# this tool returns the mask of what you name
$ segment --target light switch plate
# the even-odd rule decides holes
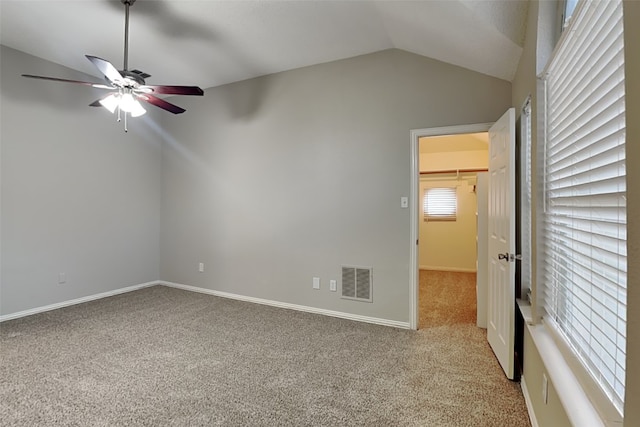
[[[401,197],[401,208],[408,208],[408,197]]]
[[[313,280],[313,289],[320,289],[320,278],[316,277],[314,277]]]

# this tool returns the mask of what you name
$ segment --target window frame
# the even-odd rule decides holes
[[[530,94],[522,106],[520,118],[520,150],[521,148],[520,157],[520,192],[521,196],[520,205],[520,252],[522,256],[521,271],[521,288],[523,292],[523,298],[526,291],[532,292],[533,282],[533,257],[532,253],[533,247],[532,243],[533,229],[533,181],[532,158],[533,154],[532,127],[532,99]]]
[[[574,15],[576,13],[577,7],[581,0],[564,0],[560,3],[561,7],[561,33],[569,26],[571,19]],[[569,7],[571,9],[569,12]]]

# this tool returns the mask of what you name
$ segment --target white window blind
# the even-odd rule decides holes
[[[441,187],[437,188],[429,188],[425,190],[423,203],[424,219],[426,221],[456,221],[457,217],[457,189],[454,187]]]
[[[547,110],[544,183],[546,196],[542,239],[544,259],[540,263],[540,276],[544,285],[546,318],[561,334],[621,414],[625,391],[626,305],[627,270],[626,245],[625,124],[622,0],[605,1],[581,1],[547,69],[546,78],[546,102]]]

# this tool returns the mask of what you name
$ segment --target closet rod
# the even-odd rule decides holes
[[[442,174],[446,173],[450,174],[478,172],[486,172],[489,170],[485,168],[483,169],[478,169],[468,168],[466,169],[453,169],[447,170],[425,171],[421,171],[420,174],[421,175],[438,174]]]

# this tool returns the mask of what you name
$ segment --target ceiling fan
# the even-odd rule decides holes
[[[129,114],[133,117],[139,117],[147,112],[139,101],[143,101],[175,114],[181,114],[186,110],[154,95],[156,94],[179,95],[189,95],[202,96],[204,93],[202,89],[196,86],[154,85],[146,85],[145,80],[151,75],[136,69],[128,70],[129,7],[134,4],[136,0],[120,0],[125,6],[124,66],[122,70],[117,70],[110,62],[95,56],[85,55],[105,77],[106,84],[25,74],[21,74],[23,77],[79,84],[114,91],[89,105],[94,107],[103,106],[112,113],[117,113],[118,121],[124,116],[124,130],[127,131],[127,115]]]

